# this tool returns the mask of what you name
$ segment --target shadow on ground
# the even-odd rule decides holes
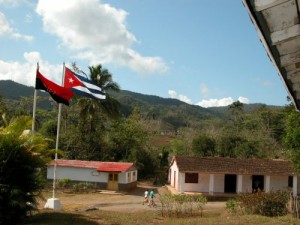
[[[58,225],[56,224],[63,225],[71,225],[69,224],[76,225],[99,225],[99,223],[90,220],[86,217],[83,215],[71,213],[47,211],[48,212],[42,212],[37,214],[30,217],[25,221],[24,225],[32,225],[36,224],[41,225],[41,224],[46,225]]]

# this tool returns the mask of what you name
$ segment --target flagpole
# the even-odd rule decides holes
[[[61,115],[61,109],[62,105],[60,102],[58,105],[58,112],[57,129],[56,141],[55,154],[55,159],[54,168],[53,185],[53,199],[55,198],[56,182],[56,171],[58,155],[59,138],[60,131]],[[63,67],[62,80],[62,85],[64,82],[64,77],[65,67],[65,63],[63,63]]]
[[[62,210],[62,207],[59,199],[57,198],[55,198],[56,184],[56,172],[58,156],[58,149],[59,141],[60,127],[61,115],[61,111],[62,103],[59,103],[58,106],[58,112],[57,129],[56,142],[55,151],[55,155],[53,173],[53,183],[52,198],[47,200],[47,202],[44,207],[45,208],[50,208],[56,210]],[[63,85],[64,79],[65,67],[65,63],[63,63],[63,68],[62,83]]]
[[[34,93],[33,104],[33,111],[32,126],[32,133],[36,132],[35,131],[35,125],[36,113],[36,109],[37,93],[37,89],[34,89]],[[39,70],[39,61],[37,64],[37,70]]]

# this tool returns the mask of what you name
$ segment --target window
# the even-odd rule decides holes
[[[198,183],[198,173],[185,173],[185,183]]]
[[[128,174],[128,182],[131,182],[131,172],[126,173]]]
[[[109,176],[109,181],[118,181],[118,174],[116,173],[110,173]]]
[[[289,176],[288,179],[288,187],[293,187],[293,176]]]

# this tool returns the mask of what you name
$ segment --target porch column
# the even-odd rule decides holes
[[[185,173],[183,173],[179,172],[179,193],[184,193],[184,187],[185,177]]]
[[[270,176],[268,175],[264,178],[267,178],[265,180],[266,184],[265,187],[265,191],[266,193],[270,192]]]
[[[294,175],[293,178],[293,197],[296,197],[297,195],[297,190],[298,190],[297,186],[297,182],[298,178],[297,180],[297,175]]]
[[[214,174],[210,174],[209,177],[209,195],[213,195],[214,193]]]
[[[243,175],[238,175],[237,178],[237,193],[239,193],[243,192],[242,186],[243,188],[242,184],[243,186]]]

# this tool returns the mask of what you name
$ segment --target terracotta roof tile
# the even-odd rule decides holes
[[[104,172],[122,172],[131,170],[135,167],[133,167],[133,163],[119,162],[102,162],[97,169],[97,171]]]
[[[60,166],[68,167],[87,168],[93,168],[97,170],[97,171],[110,172],[122,172],[131,170],[135,169],[133,163],[125,162],[105,162],[93,161],[73,160],[58,159],[57,161],[57,165]],[[48,165],[54,165],[54,161],[53,161]]]
[[[295,173],[289,161],[281,160],[255,159],[242,159],[222,157],[202,157],[180,156],[175,156],[172,161],[172,162],[176,161],[179,171],[186,172],[192,172],[215,173],[237,174],[270,175],[291,175]]]

